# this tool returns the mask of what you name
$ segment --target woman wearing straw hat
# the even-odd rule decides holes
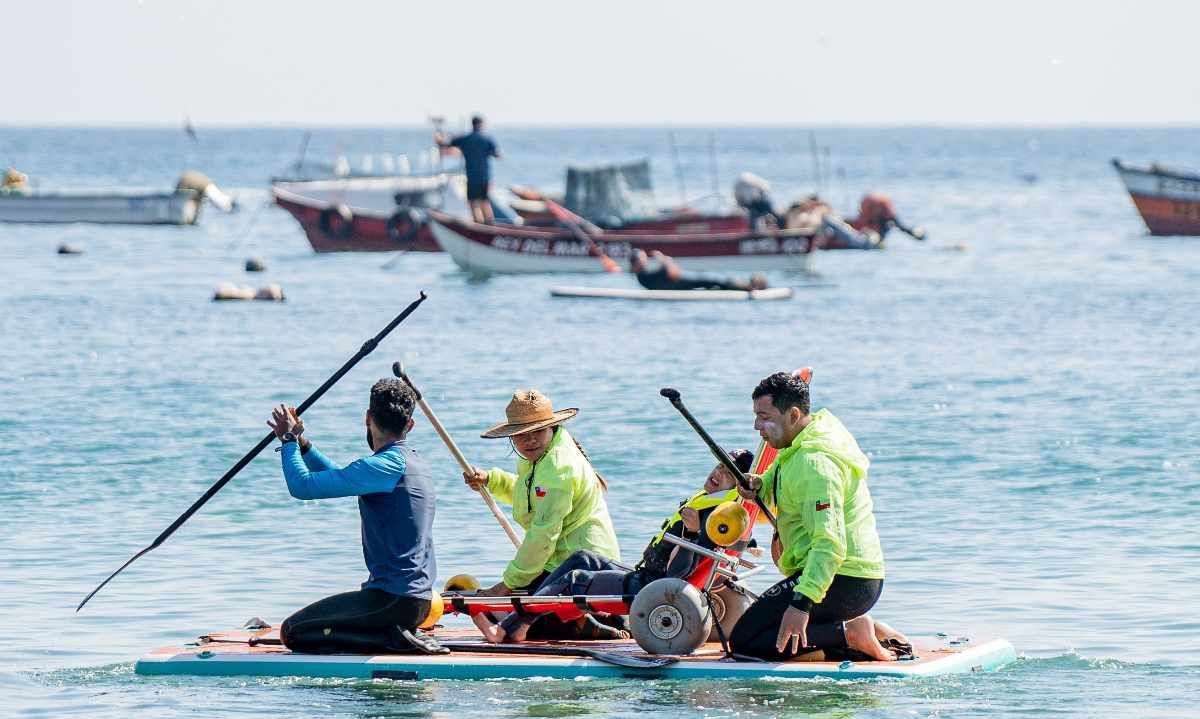
[[[508,595],[517,590],[535,590],[548,573],[576,551],[587,550],[602,561],[619,559],[619,549],[604,497],[607,486],[580,446],[561,424],[578,414],[576,407],[555,411],[549,398],[537,390],[517,390],[506,408],[506,421],[482,433],[483,438],[509,438],[519,456],[516,474],[495,468],[464,473],[465,482],[474,490],[485,485],[497,499],[513,506],[513,519],[526,530],[524,539],[504,571],[501,582],[480,593],[492,596]]]

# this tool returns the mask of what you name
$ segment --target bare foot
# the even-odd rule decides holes
[[[509,635],[505,641],[512,643],[520,643],[525,641],[531,625],[520,621]]]
[[[863,653],[875,660],[882,661],[892,661],[896,660],[895,654],[881,645],[876,637],[874,623],[869,615],[863,615],[844,623],[844,631],[848,647]]]
[[[873,620],[875,637],[881,642],[890,639],[895,639],[902,643],[909,644],[909,640],[905,635],[889,625],[879,620]]]
[[[486,641],[497,644],[505,641],[505,632],[499,625],[491,621],[486,612],[482,612],[471,616],[472,620],[482,633]]]

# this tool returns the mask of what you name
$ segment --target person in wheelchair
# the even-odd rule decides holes
[[[694,572],[701,558],[694,553],[663,540],[664,535],[671,534],[710,549],[717,547],[704,531],[706,519],[720,505],[728,501],[740,502],[735,478],[719,463],[708,475],[702,489],[679,504],[678,510],[666,520],[646,548],[639,563],[632,569],[593,552],[582,550],[575,552],[545,578],[531,597],[542,596],[633,596],[643,587],[656,580],[668,577],[687,578]],[[524,641],[531,625],[542,615],[519,611],[509,614],[497,623],[488,613],[475,614],[472,618],[487,640],[494,643],[515,643]],[[587,619],[595,639],[629,638],[624,617],[604,615],[599,619],[589,614]],[[729,456],[743,473],[750,472],[754,455],[744,448],[731,451]],[[735,543],[728,547],[737,550],[745,548],[745,543]]]

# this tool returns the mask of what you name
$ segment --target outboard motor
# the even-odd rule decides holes
[[[772,205],[770,198],[771,184],[764,179],[749,172],[742,172],[734,186],[734,198],[738,205],[748,211],[751,231],[759,229],[760,220],[769,216],[774,222],[776,227],[780,226],[779,218]]]
[[[225,212],[232,212],[234,205],[233,201],[227,194],[222,191],[205,174],[192,170],[186,170],[176,184],[176,191],[189,190],[196,192],[200,196],[206,198],[215,206]]]

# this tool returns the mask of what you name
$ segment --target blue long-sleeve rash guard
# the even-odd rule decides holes
[[[364,560],[371,575],[362,587],[378,589],[397,595],[429,599],[437,569],[431,531],[437,501],[428,466],[415,450],[402,440],[340,468],[313,447],[302,455],[296,442],[283,444],[282,465],[289,492],[293,497],[304,500],[358,496]]]
[[[353,496],[392,491],[405,473],[407,464],[404,454],[389,447],[377,454],[359,459],[340,469],[313,446],[304,454],[300,453],[298,443],[283,444],[283,470],[290,494],[297,499],[307,500]]]

